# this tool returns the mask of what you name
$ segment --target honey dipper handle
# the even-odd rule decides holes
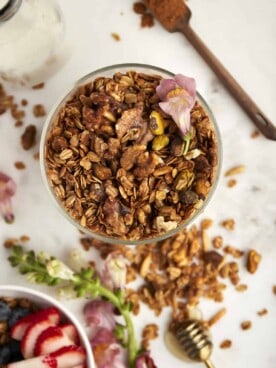
[[[211,361],[209,360],[208,360],[204,361],[204,362],[207,368],[215,368]]]
[[[187,23],[179,26],[179,31],[181,31],[207,63],[212,69],[220,80],[229,91],[236,100],[245,111],[264,136],[272,140],[276,140],[276,128],[259,108],[255,103],[237,82],[211,51],[207,47],[199,37]]]

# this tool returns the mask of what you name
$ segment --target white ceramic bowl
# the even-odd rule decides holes
[[[87,368],[96,368],[94,361],[93,355],[89,340],[86,334],[84,329],[80,323],[74,315],[59,302],[53,298],[46,294],[39,291],[34,290],[30,288],[13,285],[0,285],[0,296],[16,298],[26,298],[34,303],[39,306],[45,308],[51,306],[55,307],[61,312],[62,316],[76,327],[82,345],[85,349],[87,358],[86,364]]]

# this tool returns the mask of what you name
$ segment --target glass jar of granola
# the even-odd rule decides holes
[[[55,70],[55,65],[57,61],[57,53],[64,39],[64,21],[60,10],[55,0],[0,0],[0,80],[11,82],[20,85],[33,85],[44,81],[46,77]]]
[[[57,104],[49,114],[42,133],[40,155],[43,178],[51,196],[66,218],[82,231],[100,240],[111,243],[136,245],[159,241],[175,234],[192,222],[206,206],[215,190],[220,170],[221,156],[221,143],[219,130],[214,117],[208,106],[196,89],[195,79],[179,74],[175,74],[154,66],[138,64],[120,64],[97,70],[79,80],[69,92]]]

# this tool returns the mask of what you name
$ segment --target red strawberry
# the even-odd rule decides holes
[[[59,311],[57,308],[53,307],[49,307],[49,308],[44,309],[28,315],[22,318],[16,323],[15,323],[11,329],[11,336],[12,338],[17,340],[21,340],[26,330],[30,325],[31,324],[37,321],[48,320],[49,320],[54,324],[58,324],[60,321],[61,316]]]
[[[71,345],[75,342],[72,342],[69,338],[63,331],[61,327],[57,326],[50,326],[39,335],[36,341],[34,351],[34,356],[36,356],[45,355],[53,352],[65,346]]]
[[[79,340],[79,336],[76,328],[75,325],[68,323],[59,326],[64,334],[68,336],[68,337],[74,344],[79,345],[80,341]]]
[[[34,348],[37,340],[40,334],[49,327],[54,325],[51,321],[47,320],[43,320],[32,323],[28,328],[27,326],[27,328],[23,337],[21,341],[21,351],[24,358],[30,358],[34,356]]]
[[[73,345],[66,347],[64,347],[53,353],[47,355],[36,357],[31,359],[23,360],[19,362],[11,363],[7,365],[7,368],[70,368],[78,366],[82,367],[85,362],[86,356],[84,348]]]
[[[71,346],[67,346],[60,349],[55,352],[50,354],[50,356],[56,358],[58,363],[58,368],[67,368],[76,366],[85,363],[86,357],[86,353],[84,348],[80,346],[72,345]]]

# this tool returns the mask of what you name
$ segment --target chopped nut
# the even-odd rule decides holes
[[[204,251],[203,258],[206,263],[212,264],[215,268],[218,268],[221,264],[223,261],[223,256],[217,252],[212,250],[213,251],[209,251],[205,252]]]
[[[236,187],[237,181],[236,179],[231,179],[227,182],[227,186],[230,188],[234,187],[235,185]]]
[[[262,257],[258,252],[253,249],[251,249],[248,253],[247,261],[246,265],[248,272],[252,273],[253,274],[257,271],[259,264],[261,261]]]
[[[121,38],[119,34],[114,32],[112,32],[111,35],[114,40],[118,42],[121,41]]]
[[[44,106],[41,104],[37,104],[33,106],[33,115],[36,117],[42,117],[46,115],[46,111]]]
[[[212,239],[212,244],[215,249],[219,249],[222,248],[223,244],[223,240],[222,236],[216,236],[216,237]]]
[[[245,166],[241,165],[240,166],[236,166],[232,168],[227,171],[226,171],[225,175],[226,177],[229,176],[235,175],[241,173],[243,173],[245,170]]]
[[[213,317],[208,320],[208,326],[211,327],[216,323],[226,314],[227,310],[228,309],[224,308],[222,309],[216,313]]]
[[[248,288],[249,287],[245,284],[240,284],[238,285],[237,285],[235,289],[239,292],[243,292],[247,290]]]
[[[36,127],[33,125],[28,125],[25,129],[25,130],[21,137],[21,144],[23,148],[23,149],[28,150],[33,147],[35,143],[36,133]]]
[[[21,235],[19,240],[24,243],[27,242],[28,242],[30,241],[30,237],[27,235],[22,235],[22,237]]]
[[[169,138],[168,136],[163,134],[164,135],[157,135],[154,139],[152,143],[152,149],[156,151],[159,151],[166,147],[169,143]]]
[[[145,277],[148,272],[150,268],[150,263],[151,265],[152,259],[151,254],[148,254],[146,258],[144,259],[142,265],[141,263],[140,274],[142,277]]]
[[[5,240],[3,245],[4,245],[5,248],[8,249],[13,247],[14,246],[19,244],[20,243],[18,239],[16,238],[9,238]]]
[[[225,349],[230,348],[232,345],[232,341],[230,339],[226,339],[222,341],[220,345],[220,348]]]
[[[272,290],[275,295],[276,295],[276,285],[273,285]]]
[[[244,330],[246,330],[251,329],[252,325],[252,322],[248,320],[247,321],[243,321],[241,324],[241,328]]]
[[[251,138],[255,139],[256,138],[260,136],[260,132],[258,130],[254,130],[251,134]]]
[[[233,219],[228,219],[223,221],[222,220],[221,225],[224,227],[228,230],[233,231],[235,227],[235,220]]]
[[[268,310],[265,308],[263,308],[263,309],[257,312],[257,313],[259,316],[263,316],[267,314],[268,314]]]
[[[211,219],[204,219],[202,220],[200,225],[202,230],[204,230],[210,228],[213,224],[213,220]]]
[[[224,252],[231,255],[235,258],[241,258],[243,256],[244,252],[241,250],[229,245],[225,246],[223,250],[224,250]]]
[[[24,162],[20,161],[16,161],[14,164],[14,165],[16,168],[16,169],[20,170],[24,170],[26,168],[26,164],[25,166]]]
[[[42,82],[40,83],[33,86],[32,85],[32,89],[40,89],[44,88],[45,85],[46,84]]]

